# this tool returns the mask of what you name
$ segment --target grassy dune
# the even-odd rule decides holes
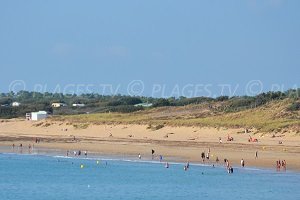
[[[299,112],[288,112],[286,108],[291,103],[287,100],[282,100],[280,101],[272,102],[258,108],[231,113],[220,112],[214,113],[209,116],[206,115],[202,117],[193,112],[192,114],[175,114],[178,112],[178,108],[166,107],[165,110],[161,109],[154,109],[127,114],[115,113],[108,113],[86,114],[79,115],[59,116],[53,118],[52,120],[59,120],[77,123],[81,123],[102,124],[106,123],[139,124],[163,124],[173,126],[196,126],[219,127],[240,127],[255,128],[263,132],[281,131],[284,129],[291,129],[299,133],[300,121]],[[193,106],[191,106],[183,109],[189,109],[193,110]],[[162,117],[158,114],[167,113]]]

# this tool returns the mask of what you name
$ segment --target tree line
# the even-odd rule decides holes
[[[25,91],[20,91],[16,93],[12,92],[0,94],[0,118],[6,118],[23,117],[28,112],[32,112],[41,110],[45,110],[51,114],[60,115],[78,114],[104,112],[118,112],[127,113],[147,109],[146,107],[140,106],[136,106],[137,104],[146,103],[151,104],[151,107],[178,106],[184,106],[194,104],[225,102],[226,106],[226,111],[230,112],[257,107],[265,104],[271,101],[289,98],[294,100],[294,103],[288,108],[292,111],[299,110],[300,106],[299,100],[300,94],[300,89],[291,89],[284,92],[276,91],[278,92],[272,92],[262,93],[255,96],[235,96],[231,97],[227,96],[220,96],[216,98],[206,97],[195,97],[191,98],[183,97],[158,98],[139,96],[115,95],[102,95],[93,93],[89,94],[71,94],[53,93],[45,92],[45,93]],[[58,108],[53,108],[51,103],[63,103],[69,106]],[[85,107],[71,107],[73,103],[78,104],[85,104]],[[12,102],[19,102],[20,106],[16,107],[12,106]]]

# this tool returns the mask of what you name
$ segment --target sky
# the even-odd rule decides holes
[[[111,0],[107,1],[97,0],[82,1],[76,0],[48,0],[42,1],[34,0],[0,0],[0,92],[25,90],[41,92],[86,93],[137,95],[158,97],[201,96],[214,97],[224,95],[234,96],[239,95],[253,95],[267,91],[284,91],[291,88],[300,88],[300,0],[189,0],[185,1],[173,0]]]

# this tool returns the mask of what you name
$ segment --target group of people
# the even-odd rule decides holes
[[[276,170],[278,171],[282,170],[281,169],[285,171],[286,169],[286,161],[284,160],[281,161],[279,160],[277,161],[276,162]]]
[[[233,173],[233,167],[229,164],[229,160],[225,158],[224,161],[227,171],[229,174]]]
[[[23,150],[23,145],[21,142],[18,146],[18,149],[22,154]],[[29,144],[28,147],[28,153],[31,153],[32,149],[33,149],[34,145]],[[14,150],[16,146],[13,142],[12,147],[13,151]]]
[[[205,151],[201,153],[201,156],[202,162],[205,162],[205,160],[209,160],[210,158],[210,149],[209,147],[207,153],[205,153]]]
[[[152,148],[151,153],[152,157],[151,155],[152,161],[155,157],[155,154],[154,156],[155,150],[154,151]],[[161,155],[157,156],[159,157],[159,161],[162,162],[163,158],[163,156]],[[140,153],[138,155],[139,160],[140,159],[142,159],[142,157]]]
[[[81,156],[82,154],[81,150],[77,150],[79,151],[73,151],[73,155],[76,157],[77,156]],[[88,153],[87,152],[87,151],[84,151],[83,153],[86,158]],[[66,156],[69,156],[70,152],[71,151],[67,150]]]

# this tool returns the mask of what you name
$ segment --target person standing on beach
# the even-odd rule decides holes
[[[28,147],[28,152],[31,153],[31,144],[29,144]]]
[[[207,156],[206,157],[208,161],[210,157],[210,148],[208,148]]]
[[[141,154],[140,155],[139,153],[138,158],[141,159]]]
[[[255,159],[258,159],[258,151],[256,151],[255,154]]]
[[[206,156],[206,159],[209,160],[210,156],[210,155],[209,151]]]
[[[22,143],[20,143],[19,148],[20,153],[23,153],[23,147]]]
[[[283,170],[286,171],[286,161],[284,160],[283,159],[282,164]]]
[[[202,152],[201,154],[202,162],[204,162],[205,158],[205,152]]]
[[[224,160],[226,168],[228,169],[230,165],[229,166],[229,162],[228,159],[225,158]]]
[[[217,165],[219,163],[219,159],[217,155],[216,160]]]
[[[245,165],[245,163],[243,159],[241,159],[241,166],[244,167]]]
[[[279,159],[277,162],[277,170],[280,171],[281,165],[281,161]]]
[[[152,152],[152,159],[153,161],[154,157],[155,150],[152,149],[151,154]]]

